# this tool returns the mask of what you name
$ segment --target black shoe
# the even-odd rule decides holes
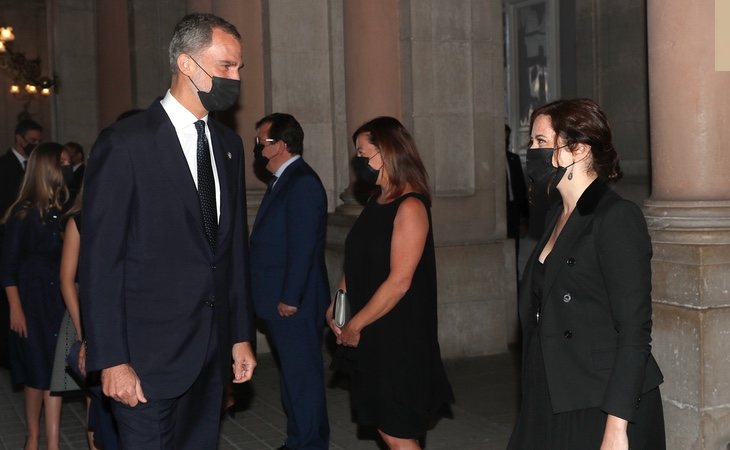
[[[285,445],[283,445],[276,450],[294,450]]]

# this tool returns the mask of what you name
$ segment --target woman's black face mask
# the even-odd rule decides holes
[[[372,157],[368,158],[363,156],[354,156],[352,160],[352,165],[356,176],[359,180],[369,184],[376,184],[379,174],[380,170],[376,170],[369,165],[369,161]]]

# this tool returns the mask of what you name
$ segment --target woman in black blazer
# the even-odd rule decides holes
[[[637,206],[609,189],[606,183],[617,181],[622,176],[606,116],[597,104],[588,99],[558,100],[538,109],[531,116],[531,147],[527,153],[527,172],[536,194],[544,198],[556,188],[562,201],[553,206],[547,216],[545,232],[528,262],[521,285],[519,311],[523,335],[522,401],[520,413],[508,449],[665,449],[662,404],[658,386],[664,379],[651,353],[651,244],[643,214]]]

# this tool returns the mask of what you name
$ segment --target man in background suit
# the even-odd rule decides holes
[[[16,126],[14,133],[14,145],[0,159],[0,222],[1,222],[10,206],[14,203],[18,195],[20,186],[23,180],[26,163],[31,151],[42,139],[42,126],[31,119],[22,119]],[[9,368],[9,351],[8,344],[9,322],[9,308],[4,289],[0,294],[0,366]],[[4,225],[0,223],[0,241],[2,241]]]
[[[234,382],[241,383],[250,380],[256,363],[250,342],[253,332],[247,294],[247,252],[243,145],[238,135],[208,116],[209,111],[228,109],[238,100],[242,62],[240,35],[233,25],[211,14],[190,14],[178,22],[169,47],[172,83],[166,95],[145,111],[115,123],[101,133],[90,155],[86,172],[81,237],[80,280],[83,317],[88,345],[86,370],[101,370],[103,392],[114,400],[112,405],[124,449],[217,449],[221,406],[225,383],[231,379],[231,360]]]
[[[72,200],[75,199],[81,188],[85,171],[85,156],[83,147],[78,143],[70,141],[64,144],[64,146],[70,153],[73,170],[73,174],[68,186]]]
[[[529,214],[529,207],[525,180],[522,168],[522,164],[520,156],[510,151],[510,142],[511,130],[509,126],[505,124],[505,136],[507,168],[507,184],[506,188],[507,194],[507,234],[508,238],[515,239],[518,244],[521,236],[526,235],[527,221]]]
[[[0,159],[0,213],[3,217],[12,203],[16,200],[23,177],[26,163],[32,149],[41,142],[42,136],[42,129],[41,125],[30,119],[22,119],[16,126],[14,134],[14,145]]]
[[[252,295],[257,316],[265,322],[269,338],[279,362],[281,396],[283,405],[288,417],[286,443],[279,449],[328,449],[329,429],[325,397],[322,353],[322,332],[329,299],[329,286],[324,256],[327,209],[326,193],[318,176],[302,158],[304,133],[299,123],[289,114],[276,113],[265,117],[256,124],[257,132],[255,154],[257,163],[264,166],[273,176],[257,214],[251,237],[251,253]]]

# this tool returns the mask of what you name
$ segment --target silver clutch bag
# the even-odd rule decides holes
[[[342,289],[338,289],[336,293],[334,298],[333,315],[334,322],[337,327],[342,328],[350,320],[351,316],[351,311],[350,306],[349,299],[346,292]]]

